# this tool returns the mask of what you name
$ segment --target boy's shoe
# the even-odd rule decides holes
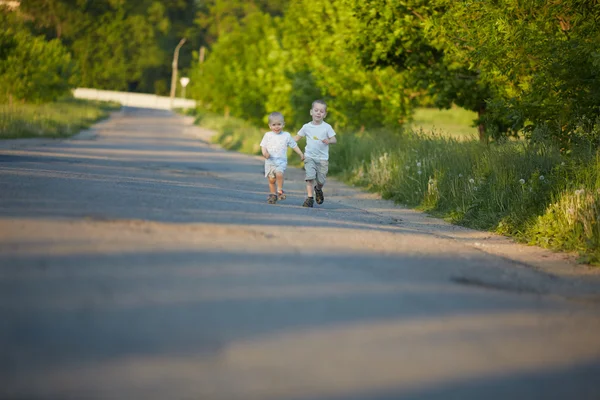
[[[315,193],[315,197],[317,204],[322,204],[324,201],[324,195],[322,189],[318,188],[318,186],[315,186],[314,189]]]
[[[278,193],[277,198],[279,200],[284,200],[286,199],[286,195],[284,191],[282,190]]]
[[[302,206],[304,207],[308,207],[312,208],[314,204],[314,201],[312,197],[307,197]]]
[[[277,195],[273,194],[270,194],[268,197],[267,202],[270,204],[275,204],[277,201]]]

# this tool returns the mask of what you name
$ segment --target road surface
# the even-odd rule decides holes
[[[260,158],[224,151],[206,141],[210,133],[192,125],[190,119],[162,111],[125,109],[76,140],[3,142],[0,154],[0,399],[93,399],[324,400],[369,399],[600,399],[600,276],[572,263],[572,257],[516,245],[502,238],[449,225],[335,182],[326,185],[324,205],[304,209],[302,171],[290,168],[286,185],[288,199],[273,206],[266,203],[267,187]]]

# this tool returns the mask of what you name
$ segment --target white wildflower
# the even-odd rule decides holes
[[[416,165],[417,167],[421,167],[422,163],[421,165],[421,162],[417,162]]]
[[[585,192],[585,190],[583,189],[579,189],[575,191],[575,195],[580,196],[578,195],[583,195]]]
[[[475,186],[474,188],[473,186],[473,190],[476,191],[478,190],[478,187]]]
[[[463,174],[461,173],[459,173],[458,177],[461,178],[463,177]]]
[[[525,184],[525,180],[524,179],[520,179],[519,182],[521,185]]]
[[[423,171],[419,170],[416,172],[420,175],[423,173],[421,172]]]
[[[560,166],[561,164],[561,166],[565,166],[565,162],[561,162]]]
[[[540,181],[544,181],[545,177],[542,175],[540,175],[539,178]]]
[[[475,181],[473,178],[470,178],[469,181],[469,183],[473,184]]]

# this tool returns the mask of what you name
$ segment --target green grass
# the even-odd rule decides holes
[[[450,109],[444,110],[429,108],[420,108],[416,109],[411,123],[406,125],[409,130],[419,131],[421,130],[425,133],[434,133],[443,136],[465,139],[472,139],[478,137],[478,132],[477,128],[473,126],[473,122],[477,117],[477,113],[456,107]]]
[[[513,237],[520,241],[556,250],[579,252],[582,262],[600,264],[600,149],[587,149],[565,156],[552,144],[545,143],[529,144],[524,141],[512,141],[487,145],[455,135],[429,134],[424,131],[401,134],[380,130],[354,133],[338,132],[338,144],[331,150],[330,173],[349,183],[367,188],[399,203],[422,210],[453,223],[481,230],[487,230]],[[201,113],[198,123],[219,133],[213,139],[228,149],[259,155],[258,144],[265,130],[253,127],[244,121]]]
[[[33,138],[62,138],[71,136],[88,127],[99,120],[108,116],[110,112],[121,107],[116,103],[70,99],[44,104],[0,104],[0,139]]]

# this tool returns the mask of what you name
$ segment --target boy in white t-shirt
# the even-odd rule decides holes
[[[312,103],[310,114],[312,117],[312,121],[304,125],[293,139],[297,142],[301,137],[306,137],[305,158],[305,163],[307,197],[303,204],[304,207],[313,207],[315,200],[318,204],[322,204],[324,200],[324,195],[322,189],[325,183],[328,170],[329,150],[329,145],[337,142],[335,137],[336,133],[331,126],[324,119],[327,113],[327,104],[322,100],[316,100]],[[316,199],[313,199],[313,187],[314,193]]]
[[[297,145],[296,141],[293,140],[289,132],[282,131],[285,124],[283,115],[278,112],[273,112],[268,117],[268,123],[271,131],[265,133],[260,144],[262,153],[265,158],[265,175],[268,179],[270,191],[267,202],[274,205],[279,200],[284,200],[286,196],[283,190],[284,177],[284,173],[287,166],[287,146],[291,147],[304,161],[304,155]]]

